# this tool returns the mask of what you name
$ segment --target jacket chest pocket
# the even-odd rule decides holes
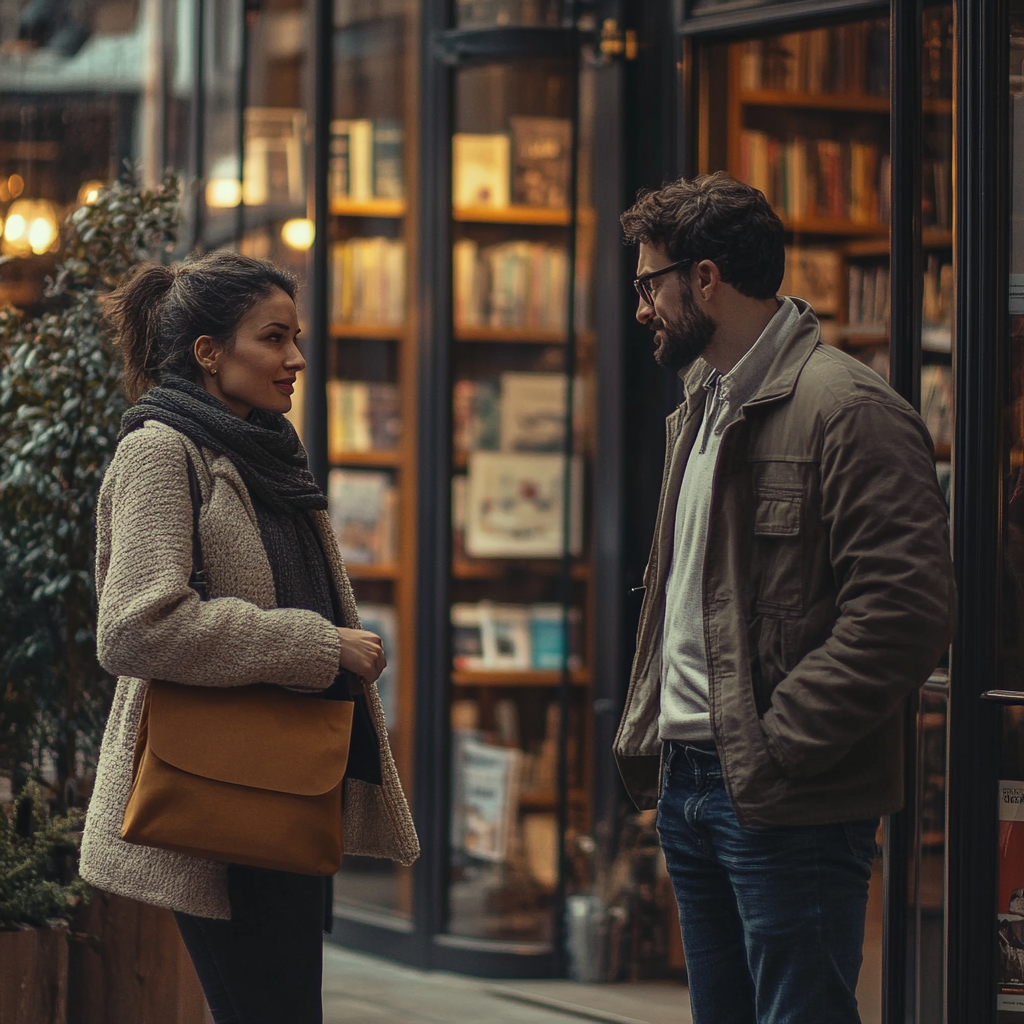
[[[802,490],[764,486],[755,489],[754,516],[754,539],[755,559],[760,568],[760,584],[757,590],[755,609],[759,613],[797,615],[802,614],[804,602],[803,557],[802,531],[804,503]]]

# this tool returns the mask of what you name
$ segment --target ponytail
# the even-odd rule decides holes
[[[129,401],[135,402],[147,389],[159,383],[163,372],[198,380],[200,372],[193,353],[196,339],[206,334],[227,350],[232,347],[239,323],[257,302],[278,287],[294,300],[297,284],[293,275],[269,262],[228,251],[218,251],[193,256],[171,267],[149,264],[136,265],[106,302],[106,314],[124,361],[123,388]]]
[[[115,344],[121,349],[124,366],[123,385],[128,400],[133,402],[158,381],[159,357],[159,329],[161,305],[174,283],[176,273],[168,267],[154,264],[141,264],[131,269],[122,283],[107,302],[105,312],[114,330]]]

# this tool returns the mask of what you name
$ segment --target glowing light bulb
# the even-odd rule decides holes
[[[24,179],[18,174],[12,174],[7,180],[7,188],[12,198],[18,198],[24,189]]]
[[[313,221],[307,218],[294,218],[285,222],[282,227],[281,236],[285,244],[291,248],[298,250],[308,250],[312,245],[315,239],[315,226]]]
[[[9,216],[5,228],[4,237],[11,242],[17,242],[23,239],[27,230],[27,223],[24,217],[18,213],[14,213]]]
[[[45,253],[51,246],[56,237],[56,226],[48,217],[38,216],[31,221],[28,231],[28,240],[33,252],[38,255]]]
[[[208,206],[215,208],[231,208],[239,205],[242,197],[242,188],[240,182],[233,178],[212,178],[209,182],[206,189],[206,201]]]
[[[83,183],[79,190],[77,198],[78,206],[87,205],[93,205],[97,200],[101,191],[105,186],[105,182],[94,180]]]

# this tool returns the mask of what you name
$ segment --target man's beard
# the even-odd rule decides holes
[[[658,316],[648,324],[652,331],[661,332],[661,342],[655,352],[656,361],[665,369],[678,370],[689,365],[707,349],[713,338],[718,325],[711,317],[696,307],[692,300],[684,297],[682,312],[678,319],[670,321]]]

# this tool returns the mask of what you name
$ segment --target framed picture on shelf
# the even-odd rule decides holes
[[[564,495],[566,482],[565,456],[561,454],[537,453],[475,452],[469,456],[466,508],[466,553],[473,558],[558,558],[567,545],[570,555],[579,555],[582,545],[582,463],[578,456],[572,458],[569,474],[570,481],[569,530],[566,539]]]

